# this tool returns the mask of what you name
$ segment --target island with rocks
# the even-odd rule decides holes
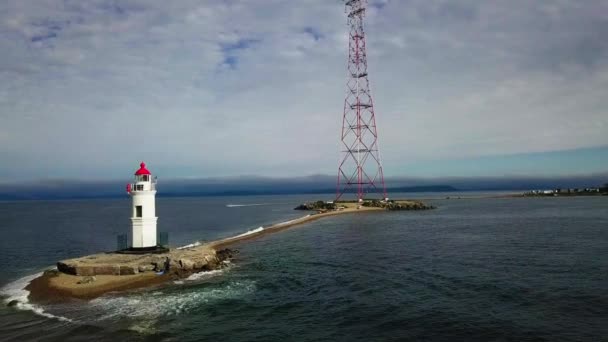
[[[370,210],[368,209],[393,211],[410,210],[424,210],[435,209],[435,207],[419,201],[409,200],[366,200],[361,202],[357,201],[317,201],[304,203],[293,209],[298,210],[305,210],[322,212],[341,211],[345,209]]]

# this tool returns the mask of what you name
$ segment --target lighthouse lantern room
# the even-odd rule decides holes
[[[140,169],[135,172],[135,180],[133,184],[127,184],[127,191],[130,195],[132,199],[132,250],[143,249],[153,249],[157,247],[157,219],[155,211],[156,180],[152,178],[151,172],[146,167],[146,165],[143,161],[140,165]]]

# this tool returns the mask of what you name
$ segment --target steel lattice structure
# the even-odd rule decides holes
[[[387,197],[379,151],[378,136],[373,103],[368,77],[366,47],[363,21],[365,14],[367,0],[347,0],[346,5],[346,10],[349,29],[349,46],[347,90],[344,108],[341,139],[343,149],[338,169],[337,191],[336,200],[348,193],[356,193],[358,201],[362,201],[368,193],[381,194],[383,199]]]

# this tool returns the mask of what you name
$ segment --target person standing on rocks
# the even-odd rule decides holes
[[[165,273],[169,271],[170,269],[170,258],[167,256],[164,263],[164,271]]]

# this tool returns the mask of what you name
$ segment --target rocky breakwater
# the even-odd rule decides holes
[[[182,276],[186,276],[194,272],[206,271],[221,268],[226,260],[232,258],[234,252],[228,249],[216,251],[212,248],[204,246],[196,246],[188,248],[174,249],[162,254],[144,254],[140,255],[113,253],[101,253],[78,258],[60,261],[56,264],[58,271],[69,275],[80,276],[88,276],[111,275],[115,276],[132,275],[148,272],[162,272]]]
[[[193,273],[223,268],[236,252],[228,249],[215,249],[208,245],[201,245],[185,248],[173,249],[161,254],[143,254],[139,255],[114,253],[101,253],[57,262],[57,270],[47,270],[39,277],[31,281],[26,290],[30,291],[29,299],[36,302],[45,302],[60,301],[71,298],[89,299],[97,297],[109,292],[121,291],[155,285],[185,277]]]

